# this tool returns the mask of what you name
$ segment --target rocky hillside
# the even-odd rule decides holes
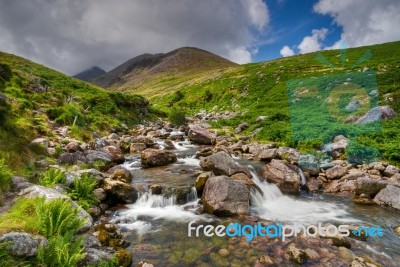
[[[165,89],[166,90],[175,83],[182,83],[192,80],[199,75],[204,75],[214,70],[235,66],[237,65],[228,60],[204,50],[190,47],[183,47],[165,54],[161,53],[157,54],[144,54],[131,59],[103,75],[93,80],[93,83],[99,86],[110,89],[116,89],[120,91],[137,93],[143,95],[154,95]]]
[[[89,82],[98,77],[106,73],[104,70],[96,66],[94,66],[77,74],[72,77],[79,79],[81,79],[80,80]]]
[[[55,130],[65,126],[71,126],[72,135],[82,140],[90,139],[93,131],[102,132],[112,128],[116,129],[129,126],[145,120],[150,114],[149,103],[141,96],[111,92],[107,92],[103,89],[69,77],[51,69],[14,55],[4,53],[0,53],[0,140],[0,157],[7,159],[8,165],[20,172],[24,171],[21,167],[27,166],[35,156],[35,150],[29,146],[30,142],[37,137],[49,137],[54,136]]]

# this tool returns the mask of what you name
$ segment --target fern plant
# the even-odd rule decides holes
[[[78,266],[78,262],[83,259],[87,255],[84,252],[83,241],[83,237],[73,238],[73,231],[67,231],[63,236],[57,235],[50,238],[47,246],[43,246],[39,247],[38,252],[37,258],[38,262],[48,267],[67,267]]]
[[[96,204],[100,202],[99,201],[93,191],[97,186],[97,181],[91,176],[85,173],[79,178],[77,176],[74,180],[72,187],[69,191],[68,195],[86,210],[90,208],[91,206]]]
[[[78,217],[79,209],[73,207],[71,203],[64,199],[55,199],[57,200],[39,202],[37,208],[39,219],[39,233],[48,238],[49,238],[55,235],[64,235],[69,232],[73,234],[77,232],[87,221]]]
[[[54,185],[61,183],[65,183],[66,177],[65,173],[61,170],[56,169],[54,168],[50,168],[50,169],[43,173],[40,179],[39,178],[39,183],[44,186],[50,187],[54,187]]]
[[[5,163],[4,159],[0,159],[0,191],[3,191],[8,189],[11,181],[12,173],[5,164]]]

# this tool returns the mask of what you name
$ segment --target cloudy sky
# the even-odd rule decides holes
[[[133,57],[143,53],[167,52],[183,46],[194,46],[208,50],[238,63],[261,61],[331,48],[338,48],[339,40],[344,40],[351,47],[400,40],[400,1],[396,0],[245,0],[59,0],[0,0],[0,51],[12,53],[25,57],[72,75],[84,69],[96,65],[108,70]]]

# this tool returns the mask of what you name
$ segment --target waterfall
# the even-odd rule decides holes
[[[255,172],[253,167],[249,166],[254,182],[259,189],[252,188],[251,193],[251,201],[253,210],[262,217],[268,219],[285,222],[313,223],[326,222],[354,222],[357,220],[350,218],[345,206],[341,204],[331,203],[313,200],[297,200],[292,197],[284,195],[275,184],[272,184],[265,181],[261,181]]]
[[[149,190],[148,192],[140,193],[138,199],[134,205],[138,207],[157,208],[165,207],[168,206],[172,206],[176,204],[176,198],[177,197],[173,196],[167,198],[162,195],[153,195]]]
[[[303,172],[300,168],[298,168],[300,177],[301,177],[301,182],[300,180],[301,184],[301,185],[305,185],[306,183],[306,178]]]

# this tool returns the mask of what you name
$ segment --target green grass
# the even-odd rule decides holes
[[[329,141],[335,134],[340,134],[343,130],[339,123],[333,125],[328,122],[334,115],[337,120],[344,118],[335,116],[340,113],[345,115],[344,108],[351,99],[350,95],[334,100],[338,102],[339,110],[329,110],[334,113],[329,118],[325,117],[326,125],[307,129],[308,133],[318,133],[315,139],[306,140],[297,136],[300,131],[293,131],[292,115],[319,117],[311,113],[298,114],[299,110],[291,110],[290,102],[293,98],[288,92],[287,86],[290,81],[299,80],[307,81],[324,79],[328,80],[335,75],[345,75],[355,73],[351,82],[358,84],[368,82],[363,80],[362,71],[366,65],[372,73],[376,73],[376,79],[379,95],[379,99],[376,105],[389,105],[399,114],[400,110],[400,48],[400,41],[378,45],[348,49],[344,66],[342,64],[339,50],[324,51],[320,53],[329,60],[337,68],[330,68],[317,60],[318,53],[313,53],[278,59],[272,61],[248,64],[223,70],[217,70],[213,73],[198,77],[190,83],[175,84],[172,89],[157,92],[152,94],[146,93],[155,109],[168,114],[174,109],[182,110],[189,114],[194,114],[202,109],[210,111],[242,111],[242,115],[212,123],[215,128],[228,127],[234,129],[240,122],[247,122],[251,126],[242,134],[249,134],[257,128],[261,128],[254,139],[262,142],[268,142],[273,141],[279,144],[296,147],[304,151],[316,148],[318,144]],[[380,130],[354,131],[358,145],[372,146],[378,149],[383,159],[396,164],[400,164],[400,154],[398,153],[400,116],[397,115],[394,119],[380,122]],[[372,57],[358,65],[355,63],[369,51],[373,52]],[[268,119],[259,123],[254,122],[259,115],[267,115]],[[388,102],[383,96],[390,92],[393,98],[393,102]],[[309,105],[315,105],[315,96],[310,101]],[[179,99],[175,92],[179,90]],[[310,123],[309,127],[316,124]]]
[[[0,93],[10,99],[6,101],[0,100],[0,150],[0,157],[4,157],[13,170],[17,170],[19,174],[23,174],[24,168],[37,157],[37,153],[29,148],[30,141],[39,136],[46,136],[52,139],[54,135],[48,120],[53,120],[58,124],[71,126],[73,137],[86,140],[90,139],[92,131],[105,132],[111,128],[120,129],[123,124],[131,126],[152,117],[151,109],[146,99],[137,95],[111,92],[67,76],[63,74],[43,66],[13,55],[0,52],[0,66],[5,70],[5,77],[0,76]]]
[[[64,171],[58,169],[52,168],[48,169],[50,170],[45,171],[42,175],[39,180],[39,184],[49,187],[53,187],[57,184],[61,184],[65,183],[66,177]]]

